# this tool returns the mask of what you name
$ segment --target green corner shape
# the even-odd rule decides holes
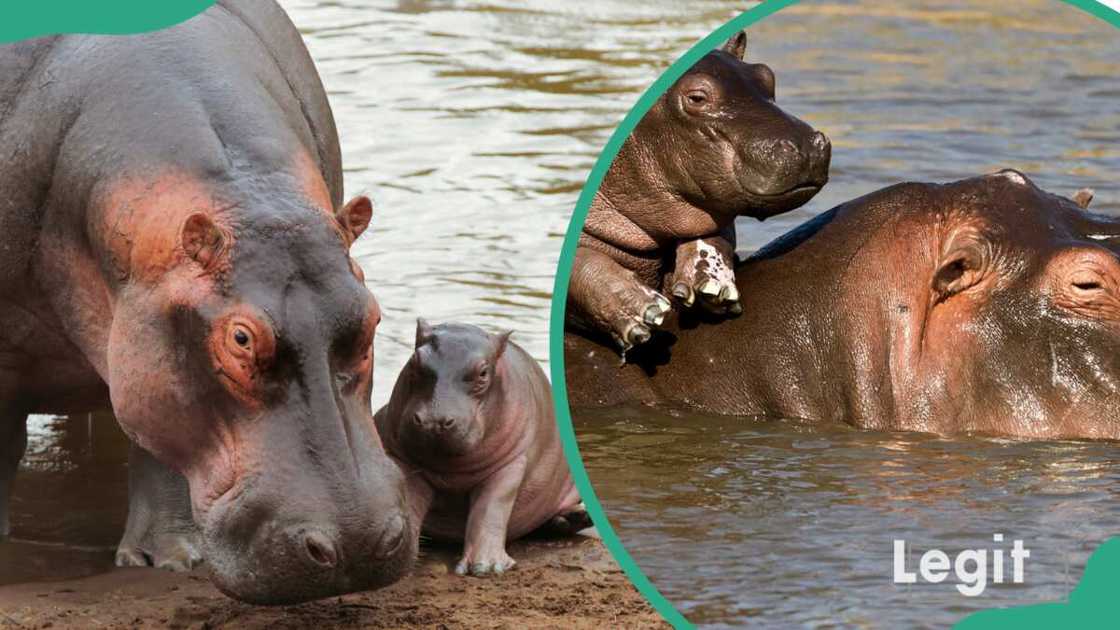
[[[690,67],[705,54],[728,39],[733,34],[800,0],[765,0],[731,20],[698,42],[671,65],[641,96],[613,133],[595,163],[582,189],[564,238],[554,286],[550,317],[550,374],[554,386],[556,414],[565,453],[576,485],[608,549],[635,587],[671,625],[678,629],[690,629],[696,627],[661,594],[625,548],[609,520],[595,492],[581,458],[569,408],[564,365],[564,325],[566,304],[572,265],[579,237],[593,198],[624,140],[657,99]],[[1066,614],[1077,615],[1078,627],[1118,627],[1114,616],[1093,606],[1075,609],[1066,603],[1027,607],[1021,617],[1016,609],[1015,619],[1005,624],[993,620],[1007,610],[982,611],[958,626],[966,629],[1051,627],[1068,621]],[[1065,2],[1120,29],[1120,12],[1095,0],[1053,0]],[[1099,573],[1120,576],[1120,544],[1109,540],[1110,551],[1095,562]],[[1096,594],[1105,586],[1094,583],[1090,596],[1082,594],[1086,601],[1105,598]],[[1023,619],[1036,616],[1047,621],[1036,623]]]
[[[63,33],[87,33],[113,35],[140,33],[168,27],[194,17],[214,4],[215,0],[11,0],[0,11],[0,44],[30,38]]]
[[[1069,596],[1068,601],[980,611],[967,617],[955,626],[955,630],[1051,629],[1063,626],[1077,628],[1116,628],[1119,624],[1120,600],[1116,596],[1116,588],[1120,581],[1120,537],[1108,540],[1099,547],[1089,559],[1081,581]]]

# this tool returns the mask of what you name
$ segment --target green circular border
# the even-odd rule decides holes
[[[169,27],[196,16],[214,4],[215,0],[8,0],[0,11],[0,44],[36,37],[65,33],[87,33],[109,35],[135,34]]]
[[[682,75],[703,56],[741,30],[799,1],[795,0],[766,0],[759,5],[739,15],[699,41],[671,65],[641,96],[611,136],[595,163],[580,194],[564,239],[555,280],[550,319],[550,370],[553,384],[555,409],[565,453],[576,485],[608,549],[637,589],[668,622],[678,629],[695,628],[655,587],[626,550],[610,523],[592,486],[581,458],[569,408],[564,363],[564,323],[568,289],[576,247],[593,198],[610,166],[625,140],[652,105]],[[1120,12],[1094,0],[1059,0],[1084,11],[1120,29]]]

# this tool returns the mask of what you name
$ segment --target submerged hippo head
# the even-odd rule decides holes
[[[935,211],[913,217],[915,231],[909,240],[909,256],[901,250],[894,255],[897,270],[918,255],[931,274],[915,276],[913,288],[922,290],[907,317],[899,315],[910,326],[899,331],[895,346],[913,353],[907,412],[917,420],[955,430],[1042,437],[1120,437],[1120,221],[1083,211],[1089,200],[1082,192],[1075,201],[1043,191],[1014,169],[928,190]],[[900,246],[882,242],[881,247],[891,249]]]
[[[510,332],[494,336],[475,326],[463,324],[444,324],[433,327],[421,318],[417,323],[415,352],[399,378],[391,403],[399,419],[397,439],[404,450],[423,460],[429,455],[436,458],[462,456],[471,452],[487,435],[487,402],[491,387],[499,377],[500,360],[507,347]]]
[[[747,36],[741,32],[723,47],[706,55],[673,84],[652,107],[633,132],[628,142],[643,147],[662,173],[663,185],[695,207],[722,216],[740,215],[763,218],[799,207],[813,197],[827,181],[831,149],[828,137],[780,109],[775,102],[775,77],[769,66],[744,62]]]
[[[357,198],[333,216],[295,197],[276,195],[263,205],[258,190],[235,204],[203,189],[190,192],[190,182],[175,182],[164,194],[148,183],[139,198],[165,208],[188,208],[180,218],[170,212],[156,222],[145,219],[154,213],[123,210],[119,222],[137,221],[131,246],[117,250],[115,264],[129,269],[129,279],[119,290],[109,342],[109,381],[114,410],[130,437],[188,479],[194,515],[202,531],[205,558],[220,589],[230,595],[252,603],[274,604],[300,601],[383,585],[397,579],[410,564],[417,547],[404,505],[402,474],[383,452],[370,410],[372,342],[381,311],[346,250],[371,220],[369,199]]]
[[[1080,193],[1072,200],[1044,192],[1018,171],[1008,170],[945,185],[909,184],[893,187],[840,207],[827,231],[850,237],[832,244],[834,253],[848,261],[828,292],[839,297],[836,315],[847,338],[845,355],[859,382],[874,383],[879,402],[861,408],[886,410],[874,424],[947,433],[970,431],[1028,437],[1120,437],[1120,220],[1085,212],[1090,195]]]

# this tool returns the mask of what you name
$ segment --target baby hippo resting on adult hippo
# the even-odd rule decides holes
[[[504,572],[515,564],[505,551],[505,543],[546,525],[569,534],[592,525],[572,483],[561,445],[554,416],[551,386],[536,361],[509,339],[510,332],[495,336],[468,324],[445,324],[434,327],[418,320],[415,352],[400,374],[389,403],[376,414],[377,428],[389,453],[401,461],[408,477],[415,527],[423,520],[423,533],[438,539],[466,543],[456,573],[478,575]]]
[[[967,432],[1035,438],[1120,438],[1120,220],[1086,213],[1088,195],[1079,192],[1075,201],[1042,191],[1021,173],[1011,170],[943,185],[910,183],[893,186],[836,207],[765,247],[736,270],[738,288],[752,296],[752,307],[740,318],[717,325],[671,330],[672,359],[665,363],[666,350],[653,348],[620,369],[611,350],[570,333],[565,338],[566,383],[573,407],[629,401],[679,403],[716,413],[845,422],[858,427],[953,434]]]
[[[741,312],[734,274],[735,217],[748,216],[761,219],[798,208],[814,196],[827,181],[832,147],[825,135],[782,110],[775,102],[775,76],[764,64],[746,63],[746,34],[740,33],[721,48],[705,55],[656,101],[624,143],[592,201],[575,256],[568,299],[567,325],[608,336],[623,353],[649,340],[652,330],[661,326],[672,306],[660,290],[676,299],[679,308],[702,309],[717,316]]]

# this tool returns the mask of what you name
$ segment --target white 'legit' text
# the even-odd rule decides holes
[[[955,585],[958,591],[967,598],[982,595],[988,583],[988,549],[967,549],[959,552],[952,563],[948,554],[939,549],[930,549],[921,555],[918,565],[918,572],[907,570],[907,546],[905,540],[894,539],[894,584],[915,584],[920,576],[923,581],[934,584],[944,582],[952,568],[959,583]],[[1018,584],[1024,583],[1024,561],[1030,557],[1030,551],[1023,546],[1023,541],[1015,539],[1009,554],[1012,564],[1012,582]],[[991,553],[992,584],[1004,584],[1004,549],[992,548]],[[1003,534],[993,534],[993,541],[997,543],[1003,542]]]

